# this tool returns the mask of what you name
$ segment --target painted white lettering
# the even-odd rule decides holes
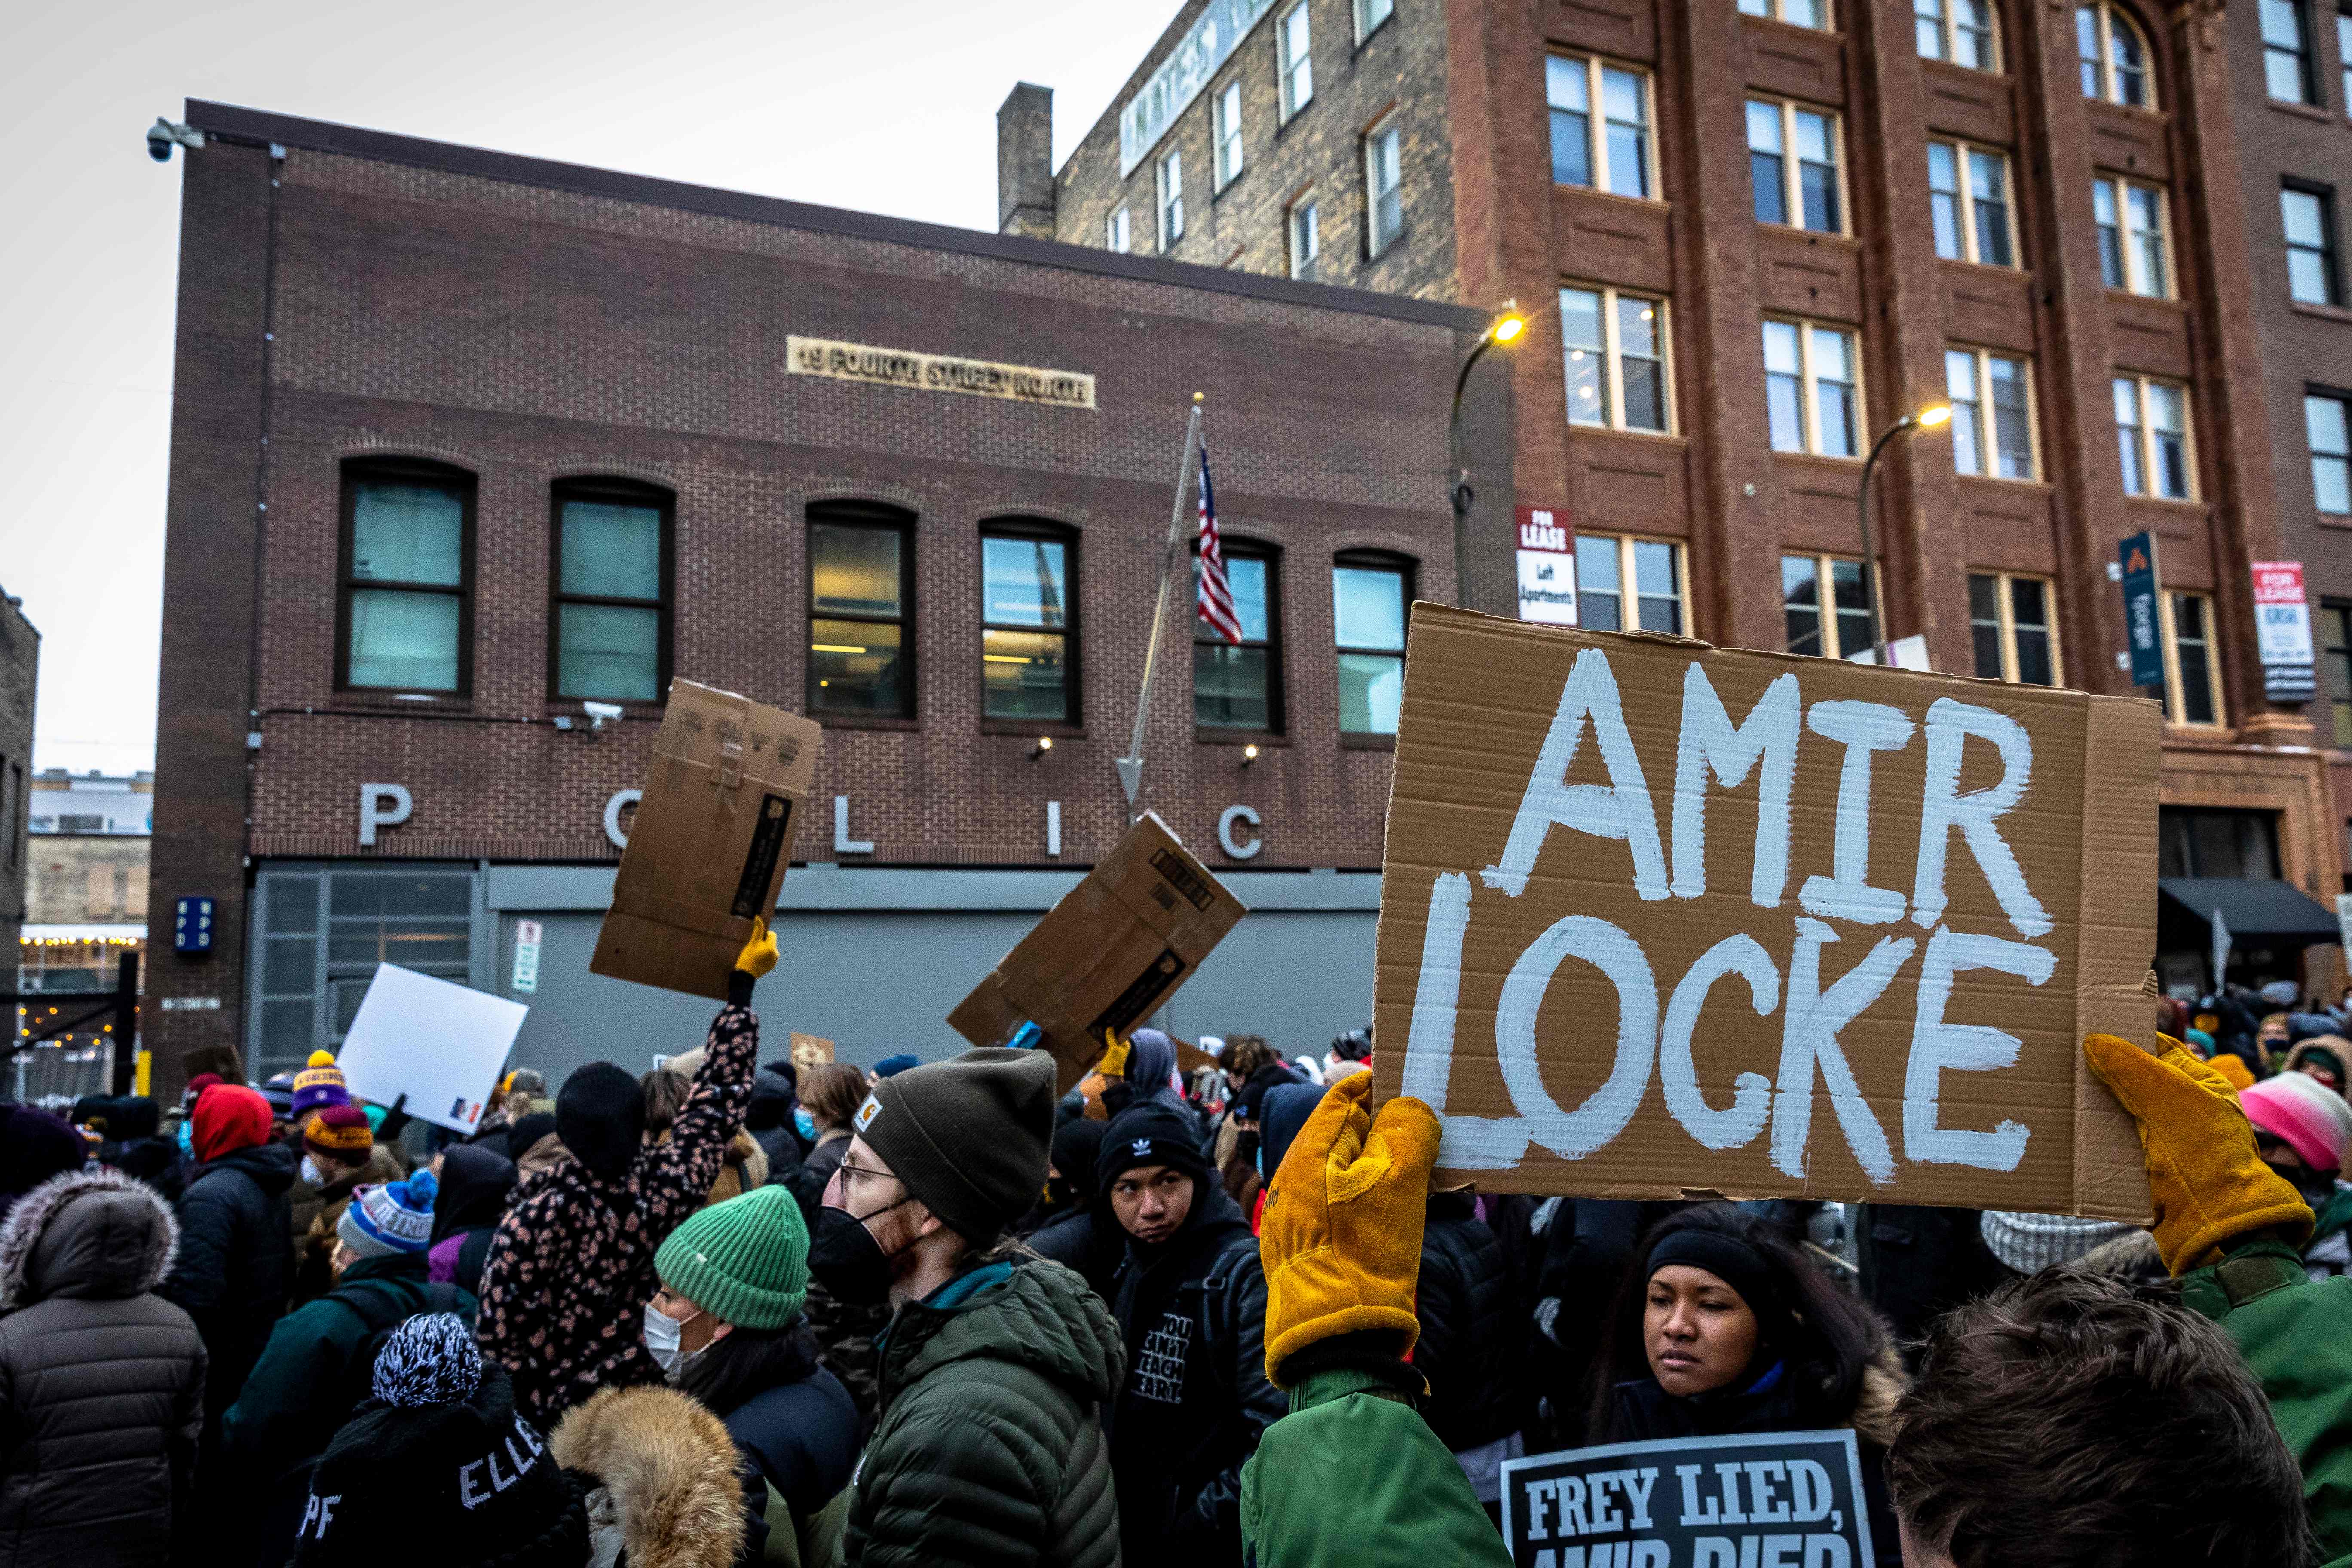
[[[1646,1540],[1633,1542],[1631,1568],[1667,1568],[1670,1562],[1670,1552],[1665,1542]]]
[[[1703,1510],[1698,1489],[1698,1479],[1702,1473],[1702,1467],[1697,1465],[1677,1465],[1675,1469],[1682,1489],[1683,1504],[1678,1524],[1684,1528],[1716,1523],[1720,1518],[1719,1500],[1712,1491],[1705,1497]]]
[[[1748,1518],[1739,1506],[1739,1480],[1742,1467],[1737,1462],[1722,1462],[1715,1465],[1721,1485],[1723,1508],[1722,1521],[1727,1524],[1746,1524]]]
[[[1810,1523],[1828,1517],[1835,1497],[1829,1473],[1823,1466],[1811,1459],[1795,1458],[1788,1462],[1792,1494],[1791,1517],[1794,1522]]]
[[[1656,1467],[1624,1471],[1622,1485],[1626,1493],[1632,1515],[1631,1529],[1646,1531],[1653,1527],[1648,1500],[1660,1471]]]
[[[1586,1482],[1580,1477],[1564,1477],[1556,1481],[1560,1518],[1560,1533],[1567,1535],[1581,1535],[1592,1532],[1586,1512]]]
[[[1888,923],[1900,918],[1906,903],[1900,892],[1868,886],[1871,756],[1874,752],[1901,750],[1908,744],[1916,726],[1900,710],[1882,704],[1846,700],[1815,702],[1807,712],[1808,728],[1845,746],[1835,810],[1832,877],[1810,876],[1800,890],[1800,903],[1809,914],[1869,924]]]
[[[1777,907],[1785,890],[1790,845],[1790,806],[1800,732],[1798,677],[1791,671],[1774,679],[1736,730],[1700,663],[1695,660],[1686,668],[1672,816],[1674,895],[1692,899],[1706,892],[1705,806],[1707,772],[1726,788],[1738,787],[1759,760],[1757,829],[1750,879],[1750,901],[1760,907]]]
[[[1800,1560],[1804,1538],[1797,1534],[1775,1533],[1763,1536],[1760,1568],[1801,1568]]]
[[[2056,968],[2056,957],[2043,949],[1988,935],[1954,933],[1938,926],[1927,942],[1917,994],[1917,1009],[1905,1084],[1904,1131],[1906,1156],[1916,1163],[1958,1164],[2007,1172],[2017,1168],[2031,1131],[2014,1120],[2004,1120],[1990,1133],[1939,1125],[1940,1075],[1946,1071],[1986,1071],[2013,1067],[2021,1052],[2018,1037],[1992,1026],[1948,1024],[1943,1020],[1956,972],[1989,969],[2021,977],[2036,987],[2049,980]]]
[[[1747,1461],[1745,1468],[1748,1475],[1751,1494],[1750,1515],[1752,1521],[1759,1523],[1789,1523],[1790,1517],[1788,1500],[1776,1497],[1773,1484],[1786,1479],[1785,1467],[1780,1460]]]
[[[1555,1493],[1555,1484],[1549,1480],[1538,1479],[1528,1484],[1526,1489],[1528,1518],[1528,1537],[1530,1541],[1548,1539],[1550,1534],[1550,1525],[1546,1514]]]
[[[1737,1568],[1738,1553],[1734,1541],[1719,1536],[1697,1537],[1693,1542],[1693,1568]]]
[[[1529,1118],[1522,1114],[1496,1119],[1446,1113],[1464,948],[1473,887],[1465,873],[1440,873],[1433,884],[1402,1074],[1402,1093],[1423,1100],[1441,1117],[1443,1163],[1450,1168],[1467,1170],[1509,1169],[1523,1161],[1528,1146]]]
[[[1776,1168],[1792,1178],[1804,1177],[1816,1066],[1848,1144],[1874,1184],[1884,1184],[1894,1176],[1894,1159],[1885,1131],[1862,1095],[1838,1039],[1838,1032],[1883,994],[1916,944],[1911,939],[1885,938],[1825,993],[1820,987],[1821,949],[1839,940],[1826,923],[1800,918],[1790,963],[1784,1013],[1783,1047],[1773,1113],[1771,1160]]]
[[[1634,889],[1643,900],[1664,900],[1670,889],[1652,800],[1623,716],[1622,700],[1605,653],[1590,647],[1580,653],[1561,690],[1559,705],[1527,785],[1499,863],[1482,871],[1485,884],[1516,898],[1521,893],[1551,827],[1559,826],[1603,838],[1625,841],[1632,854]],[[1607,785],[1569,784],[1565,777],[1578,752],[1588,715],[1611,783]]]
[[[2032,762],[2032,742],[2024,728],[2012,718],[1984,708],[1939,698],[1927,714],[1927,759],[1918,854],[1915,877],[1913,921],[1923,928],[1935,926],[1946,909],[1945,870],[1949,833],[1957,826],[2013,928],[2029,938],[2048,934],[2054,923],[2028,887],[2017,859],[1993,823],[2018,804],[2029,785]],[[1965,743],[1970,734],[1992,742],[2001,759],[2002,775],[1994,786],[1963,795],[1957,793]]]
[[[1656,986],[1648,962],[1634,941],[1618,926],[1589,916],[1568,916],[1554,923],[1523,952],[1504,982],[1496,1018],[1496,1043],[1499,1067],[1516,1107],[1529,1117],[1532,1138],[1564,1159],[1580,1159],[1610,1142],[1632,1121],[1644,1094],[1654,1058],[1657,1019]],[[1536,1023],[1544,997],[1560,963],[1573,956],[1600,969],[1617,990],[1619,1018],[1616,1057],[1608,1079],[1573,1112],[1562,1111],[1544,1086],[1537,1055]]]
[[[1761,1131],[1769,1116],[1771,1083],[1759,1072],[1741,1072],[1735,1080],[1734,1100],[1728,1109],[1717,1110],[1708,1105],[1697,1081],[1694,1053],[1695,1032],[1707,993],[1717,980],[1734,973],[1748,981],[1753,1010],[1759,1016],[1768,1016],[1778,1005],[1780,978],[1767,952],[1751,937],[1742,934],[1724,939],[1700,956],[1677,984],[1665,1011],[1660,1044],[1660,1070],[1665,1103],[1670,1113],[1702,1146],[1717,1152],[1745,1146]],[[1726,1031],[1732,1037],[1747,1038],[1745,1030]]]
[[[1589,1477],[1589,1514],[1593,1532],[1613,1531],[1624,1528],[1611,1493],[1620,1484],[1621,1473],[1612,1471],[1595,1473]]]
[[[1836,1534],[1812,1534],[1804,1538],[1803,1568],[1852,1568],[1853,1561],[1851,1548],[1843,1537]]]

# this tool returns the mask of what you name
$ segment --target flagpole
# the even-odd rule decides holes
[[[1143,746],[1152,679],[1164,633],[1175,564],[1182,538],[1187,487],[1192,481],[1201,427],[1203,395],[1196,391],[1191,409],[1171,511],[1171,528],[1164,551],[1161,574],[1128,755],[1117,759],[1115,763],[1131,815],[1138,803],[1143,758]]]

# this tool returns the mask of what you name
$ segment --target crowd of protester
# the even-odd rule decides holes
[[[1878,1563],[2352,1563],[2352,1184],[2347,1016],[2275,986],[2161,1004],[2147,1040],[2090,1039],[2089,1062],[2140,1123],[2157,1224],[1909,1207],[1538,1199],[1433,1186],[1436,1120],[1415,1100],[1372,1104],[1369,1033],[1291,1057],[1251,1033],[1187,1043],[1139,1027],[1065,1094],[1048,1053],[990,1047],[936,1062],[762,1063],[753,991],[776,955],[765,932],[747,946],[703,1046],[644,1076],[597,1062],[562,1080],[515,1069],[474,1134],[459,1138],[353,1099],[331,1055],[260,1086],[204,1072],[167,1116],[145,1098],[90,1099],[65,1117],[0,1104],[0,1564],[324,1563],[391,1550],[457,1564],[1174,1564],[1502,1563],[1503,1468],[1517,1457],[1585,1445],[1848,1427],[1854,1433]]]

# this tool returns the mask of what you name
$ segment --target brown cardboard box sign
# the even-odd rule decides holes
[[[790,1058],[797,1071],[805,1073],[816,1066],[835,1061],[836,1058],[835,1043],[829,1038],[792,1031],[790,1035]]]
[[[1102,1055],[1106,1028],[1124,1036],[1166,1002],[1246,911],[1241,902],[1194,858],[1156,816],[1147,812],[1138,818],[1109,855],[1063,897],[946,1020],[975,1046],[1005,1045],[1024,1023],[1036,1023],[1057,1060],[1059,1090],[1066,1093]]]
[[[1672,638],[1549,629],[1423,603],[1413,609],[1387,833],[1375,998],[1379,1089],[1423,1098],[1441,1113],[1441,1171],[1488,1189],[1630,1198],[1800,1196],[2088,1215],[2146,1223],[2150,1203],[2134,1125],[2082,1060],[2085,1032],[2151,1038],[2154,1005],[2141,987],[2155,944],[2157,708],[2144,701],[1745,651]]]
[[[593,973],[724,1000],[733,963],[760,919],[772,916],[791,857],[792,841],[813,777],[823,731],[814,721],[679,679],[671,685],[664,719],[590,967]]]

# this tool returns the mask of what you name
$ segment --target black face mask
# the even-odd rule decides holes
[[[1069,1179],[1064,1176],[1055,1175],[1048,1178],[1044,1189],[1044,1205],[1046,1209],[1057,1214],[1074,1207],[1078,1200],[1076,1190]]]
[[[914,1200],[904,1198],[861,1216],[831,1206],[820,1207],[811,1238],[807,1261],[810,1272],[836,1300],[852,1306],[876,1306],[887,1301],[891,1279],[890,1259],[897,1254],[885,1252],[863,1222]]]

